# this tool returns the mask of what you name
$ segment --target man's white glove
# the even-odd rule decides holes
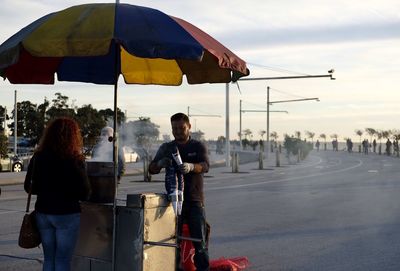
[[[177,209],[177,214],[180,215],[181,215],[182,211],[183,201],[183,191],[178,190],[178,194]]]
[[[194,170],[194,164],[192,163],[188,163],[184,162],[183,164],[179,166],[179,168],[182,174],[186,174]]]
[[[157,166],[160,168],[164,168],[168,167],[172,165],[172,159],[168,158],[169,157],[165,157],[163,158],[158,161],[157,162]]]
[[[174,190],[171,194],[168,195],[168,197],[172,205],[175,215],[178,215],[178,190]]]

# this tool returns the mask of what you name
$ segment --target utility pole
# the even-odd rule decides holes
[[[240,117],[239,122],[240,120],[239,127],[239,136],[240,146],[240,150],[242,150],[243,149],[242,144],[242,100],[240,100],[240,109],[239,113]]]
[[[336,80],[333,76],[334,69],[328,71],[328,74],[320,75],[316,75],[294,76],[290,76],[274,77],[270,77],[248,78],[241,78],[237,81],[246,81],[265,80],[274,80],[295,79],[300,79],[321,78],[328,77],[332,80]],[[226,124],[225,128],[226,132],[226,149],[227,153],[226,158],[226,166],[229,167],[230,165],[229,161],[230,157],[230,147],[229,132],[230,134],[229,125],[229,83],[226,83]]]
[[[265,148],[266,152],[266,158],[268,158],[269,154],[269,111],[269,104],[270,106],[269,98],[270,88],[271,87],[267,86],[267,121],[266,125],[267,127],[266,134],[267,132],[266,139],[266,144]]]
[[[187,116],[190,117],[221,117],[221,115],[211,114],[190,114],[190,106],[186,107],[188,108],[187,111]]]
[[[229,83],[226,83],[226,159],[226,166],[229,167],[230,165],[230,139],[229,132],[230,134],[229,121]]]
[[[239,125],[240,129],[239,133],[241,136],[242,132],[242,113],[249,112],[266,112],[267,114],[267,129],[269,132],[269,113],[272,112],[288,113],[288,111],[282,110],[275,110],[273,111],[269,110],[269,106],[267,106],[267,110],[243,110],[241,105],[242,101],[241,99],[240,101],[240,121]],[[241,147],[242,150],[242,145],[240,145]]]
[[[6,130],[6,123],[7,109],[8,108],[4,107],[4,135],[7,135]]]
[[[266,157],[268,157],[269,149],[269,125],[270,127],[269,120],[269,113],[273,111],[271,111],[269,110],[269,106],[276,103],[296,102],[303,101],[309,101],[311,100],[320,101],[319,98],[308,98],[296,99],[288,100],[270,101],[270,88],[271,87],[267,86],[267,140],[266,145],[267,143],[266,150],[267,150]]]
[[[14,155],[17,156],[17,119],[18,121],[17,112],[17,90],[15,90],[14,101]]]

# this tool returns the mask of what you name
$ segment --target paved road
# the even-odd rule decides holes
[[[285,159],[280,168],[273,167],[273,162],[269,161],[267,169],[258,170],[258,164],[252,163],[240,166],[240,173],[232,173],[230,169],[224,167],[212,169],[206,176],[206,202],[207,214],[211,227],[210,254],[211,258],[244,256],[248,257],[251,263],[250,270],[400,270],[400,178],[400,159],[385,156],[353,154],[327,151],[329,152],[313,152],[305,161],[289,164]],[[20,185],[3,187],[3,193],[0,199],[0,255],[0,270],[40,270],[41,251],[37,249],[31,250],[24,250],[17,247],[16,240],[26,197]],[[125,198],[126,193],[159,192],[163,191],[163,175],[156,176],[153,183],[140,183],[140,176],[128,176],[123,179],[119,192],[119,198]],[[34,260],[18,259],[12,257],[32,258]]]

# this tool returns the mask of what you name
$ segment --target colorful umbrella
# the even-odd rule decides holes
[[[116,142],[117,104],[117,84],[120,73],[127,84],[181,85],[184,74],[189,84],[212,83],[229,83],[249,74],[246,63],[217,41],[200,29],[181,19],[167,15],[157,10],[145,7],[116,3],[105,3],[103,4],[86,4],[71,7],[61,11],[49,14],[35,21],[18,32],[0,45],[0,76],[14,84],[54,84],[56,73],[58,81],[72,81],[114,85],[114,137]],[[115,144],[114,155],[114,164],[117,164]]]
[[[58,81],[89,82],[99,84],[116,84],[121,73],[127,84],[180,85],[185,74],[189,84],[231,82],[249,74],[246,63],[209,35],[184,20],[167,15],[154,9],[126,4],[88,4],[70,7],[64,10],[46,15],[24,28],[0,45],[0,75],[14,84],[54,84],[54,76],[56,72]]]

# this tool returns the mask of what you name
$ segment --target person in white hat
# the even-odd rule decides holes
[[[101,130],[100,137],[98,143],[94,147],[92,153],[92,160],[94,161],[113,162],[113,128],[109,127],[105,127]],[[123,152],[122,148],[118,148],[118,171],[117,176],[119,181],[125,170],[125,161]]]

